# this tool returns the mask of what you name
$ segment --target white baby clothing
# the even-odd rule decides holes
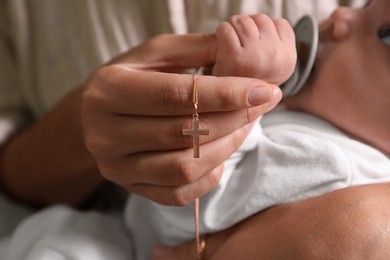
[[[282,110],[271,112],[261,119],[261,127],[254,128],[251,133],[237,153],[228,161],[221,180],[218,186],[200,199],[200,233],[206,233],[215,232],[227,228],[240,221],[260,211],[273,206],[316,196],[339,189],[356,185],[390,181],[390,162],[389,157],[376,149],[349,136],[322,119],[309,114],[298,112]],[[125,213],[126,224],[134,240],[135,250],[138,260],[149,259],[152,245],[161,243],[171,245],[175,245],[194,238],[194,221],[193,204],[183,207],[168,207],[157,204],[139,196],[130,196]],[[233,159],[233,163],[228,162]]]

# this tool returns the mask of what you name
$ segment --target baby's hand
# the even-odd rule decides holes
[[[216,60],[213,69],[213,75],[220,76],[236,76],[249,77],[261,79],[271,83],[279,85],[288,79],[295,69],[296,59],[295,36],[292,28],[288,22],[284,19],[279,19],[273,20],[268,16],[261,14],[251,16],[241,15],[232,16],[229,21],[221,23],[218,27],[216,33],[218,47],[217,48]]]

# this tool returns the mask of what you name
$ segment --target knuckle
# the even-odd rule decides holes
[[[113,146],[112,146],[110,141],[109,141],[105,138],[97,134],[86,134],[85,137],[85,146],[86,148],[91,154],[96,155],[106,155],[112,151]]]
[[[237,93],[235,92],[233,87],[229,87],[225,88],[220,88],[217,94],[217,100],[219,103],[218,105],[223,108],[226,107],[226,108],[231,107],[239,106],[240,104],[238,103],[242,100],[237,99]]]
[[[248,130],[244,130],[248,128],[244,128],[246,127],[242,128],[233,132],[230,137],[229,139],[230,145],[231,148],[235,150],[241,145],[245,138],[246,134]]]
[[[91,87],[98,86],[105,86],[109,84],[106,84],[109,80],[114,78],[116,78],[112,76],[115,75],[122,71],[123,69],[121,65],[113,64],[114,65],[109,65],[103,66],[97,69],[92,73],[90,75],[87,79],[85,84]]]
[[[115,85],[118,76],[123,69],[120,65],[108,65],[100,68],[94,71],[85,81],[83,85],[83,107],[92,107],[95,109],[101,107],[100,104],[106,100],[109,92],[111,90],[111,86]]]
[[[211,188],[211,189],[217,186],[221,178],[222,174],[223,167],[218,167],[212,171],[207,175],[208,179],[208,182]]]
[[[229,22],[237,24],[244,24],[244,25],[251,22],[252,19],[249,16],[245,15],[240,14],[232,16],[229,20]]]
[[[258,36],[257,27],[255,22],[251,17],[244,15],[240,16],[239,16],[231,23],[235,24],[238,30],[238,35],[252,36],[256,35],[257,38]]]
[[[178,158],[174,164],[171,176],[172,176],[173,182],[174,184],[179,185],[184,185],[193,183],[197,178],[197,172],[198,168],[195,162],[191,156],[191,158],[186,156],[180,156],[184,158]]]
[[[250,17],[259,25],[268,25],[274,22],[272,20],[268,15],[264,14],[256,14]]]
[[[97,163],[100,175],[105,179],[112,182],[115,182],[115,176],[116,176],[113,172],[112,166],[111,168],[106,162],[102,162],[102,160],[97,160]]]
[[[231,37],[227,37],[236,33],[233,28],[230,22],[222,22],[217,26],[216,31],[217,40],[221,42],[221,43],[226,40],[231,40]]]
[[[289,37],[289,39],[293,40],[295,39],[295,35],[294,30],[290,23],[285,19],[283,18],[279,18],[281,19],[276,19],[274,22],[277,27],[282,31],[286,34],[285,35]]]
[[[230,28],[231,25],[227,22],[222,22],[217,26],[216,31],[216,33],[217,35],[222,33],[223,34],[227,33],[229,28]]]
[[[282,18],[277,18],[279,19],[275,19],[274,22],[277,27],[282,28],[288,29],[291,28],[290,24],[286,19]]]
[[[232,24],[233,23],[237,22],[237,20],[239,20],[242,15],[239,14],[231,16],[228,20],[228,22]]]
[[[274,20],[275,27],[276,27],[280,37],[284,42],[288,42],[295,46],[295,35],[293,27],[290,24],[286,19],[280,18],[282,19],[278,19]]]
[[[162,82],[162,102],[168,113],[175,114],[176,114],[184,108],[190,106],[191,101],[190,103],[189,97],[191,96],[188,92],[188,88],[184,87],[180,87],[179,84],[172,85],[171,83],[167,82]]]
[[[269,20],[270,18],[269,16],[263,13],[259,13],[251,15],[251,18],[255,20],[255,19],[259,20],[260,19],[265,19]]]
[[[99,172],[102,177],[107,180],[112,181],[113,181],[112,177],[113,177],[111,173],[108,171],[107,170],[105,167],[100,164],[98,164],[99,166]]]
[[[242,111],[245,124],[247,124],[255,120],[255,119],[259,117],[259,113],[257,108],[247,108],[249,109],[245,109]]]
[[[192,201],[188,199],[187,199],[184,192],[183,188],[179,187],[175,189],[174,189],[172,193],[171,203],[172,205],[181,207],[186,205],[190,203]]]
[[[178,186],[172,188],[166,192],[163,196],[154,197],[149,196],[152,200],[162,205],[169,206],[174,206],[181,207],[186,205],[190,203],[191,201],[185,196],[185,192],[183,187]]]
[[[106,80],[103,74],[107,73],[106,72],[105,68],[101,68],[90,74],[90,75],[85,81],[83,85],[83,101],[86,102],[90,102],[95,100],[100,96],[96,94],[98,93],[101,85]]]
[[[118,139],[112,136],[105,131],[95,129],[85,130],[84,139],[84,145],[87,151],[93,155],[93,156],[116,157],[127,155],[134,153],[134,149],[128,149],[121,139]]]

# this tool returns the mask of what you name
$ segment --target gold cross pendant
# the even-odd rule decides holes
[[[182,132],[183,135],[192,135],[193,137],[193,154],[194,158],[198,158],[200,157],[199,148],[199,136],[202,135],[207,135],[209,134],[209,130],[207,129],[200,129],[199,126],[199,120],[197,116],[195,116],[192,121],[192,128],[190,129],[183,129]]]

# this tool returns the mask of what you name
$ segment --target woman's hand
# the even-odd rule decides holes
[[[183,205],[206,193],[216,186],[221,176],[223,163],[241,144],[250,130],[248,124],[272,108],[280,101],[281,95],[279,88],[260,80],[244,78],[219,78],[211,76],[200,76],[198,81],[199,85],[199,108],[201,128],[210,129],[210,135],[200,137],[200,148],[201,158],[193,159],[192,137],[182,135],[182,129],[190,128],[194,109],[192,101],[192,90],[193,80],[191,75],[172,74],[134,70],[134,64],[123,64],[104,67],[96,71],[88,80],[85,85],[82,109],[82,120],[87,147],[95,159],[102,175],[108,179],[131,191],[166,205]],[[197,57],[208,57],[198,53]],[[194,58],[188,64],[194,64]],[[196,59],[195,63],[203,63]],[[171,51],[170,55],[177,54]]]
[[[388,208],[390,201],[390,189],[389,184],[374,184],[344,189],[317,197],[302,201],[275,207],[253,216],[231,228],[218,233],[207,235],[207,241],[205,259],[359,259],[363,260],[370,259],[388,259],[390,252],[390,212]],[[195,242],[191,241],[174,248],[159,246],[155,248],[153,256],[154,260],[175,259],[192,259],[196,253]]]

